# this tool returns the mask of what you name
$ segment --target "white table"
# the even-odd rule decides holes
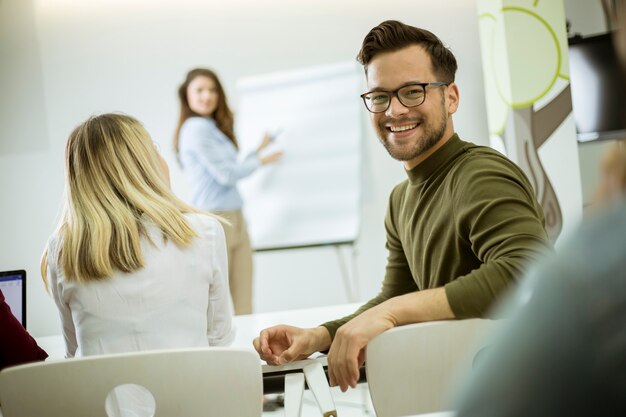
[[[354,312],[362,304],[356,303],[304,309],[236,316],[234,318],[234,322],[237,329],[236,336],[232,346],[246,348],[253,350],[252,341],[263,329],[278,324],[287,324],[302,327],[314,327],[326,321],[337,319]],[[48,360],[57,360],[64,359],[65,353],[65,347],[62,334],[51,336],[35,337],[37,342],[49,355]],[[276,369],[295,369],[300,367],[296,362],[279,367],[271,367],[264,365],[264,371],[269,368]],[[0,409],[0,417],[2,417],[2,413]]]
[[[300,327],[314,327],[324,322],[340,318],[353,312],[362,304],[357,303],[355,304],[346,304],[303,309],[235,316],[234,321],[236,328],[236,335],[232,346],[244,348],[253,349],[252,340],[265,328],[278,324],[287,324]],[[63,359],[65,355],[65,347],[62,335],[55,335],[53,336],[35,337],[37,342],[48,354],[50,359]]]

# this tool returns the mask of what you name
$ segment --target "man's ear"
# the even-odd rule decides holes
[[[447,109],[449,114],[453,114],[457,111],[459,104],[459,92],[457,84],[453,82],[446,88],[446,92],[447,96],[446,95]]]

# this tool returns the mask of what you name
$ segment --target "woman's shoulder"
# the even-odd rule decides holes
[[[214,120],[208,117],[192,116],[184,121],[181,127],[181,132],[191,132],[201,130],[211,130],[216,128],[216,124]]]
[[[48,270],[46,273],[48,283],[52,289],[52,291],[56,291],[56,282],[65,282],[63,271],[59,264],[60,260],[60,253],[62,249],[63,241],[63,236],[60,230],[56,230],[48,239],[45,248],[45,261]],[[51,270],[53,273],[49,274]]]
[[[207,234],[214,235],[223,229],[221,223],[217,218],[213,216],[208,213],[201,213],[196,212],[192,213],[186,213],[185,216],[194,230],[201,235],[205,235]]]
[[[206,117],[190,117],[182,124],[180,131],[180,144],[181,148],[201,146],[208,144],[207,140],[215,136],[219,130],[214,120]]]
[[[56,230],[48,239],[46,245],[47,255],[49,259],[51,258],[55,260],[58,256],[59,250],[62,243],[62,238],[61,234],[59,230]]]

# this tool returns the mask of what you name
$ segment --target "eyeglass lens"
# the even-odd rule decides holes
[[[386,111],[390,104],[391,99],[394,95],[397,96],[400,103],[407,107],[414,107],[422,104],[425,98],[425,89],[423,85],[409,85],[399,89],[395,92],[384,92],[386,91],[372,92],[366,95],[365,96],[365,102],[369,110],[373,112],[382,112]]]

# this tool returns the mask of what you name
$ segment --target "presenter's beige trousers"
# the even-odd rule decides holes
[[[252,252],[246,223],[241,211],[221,211],[214,213],[229,221],[230,225],[223,225],[226,237],[229,268],[229,284],[234,306],[234,310],[236,315],[252,313],[252,276],[253,272],[252,263]]]

